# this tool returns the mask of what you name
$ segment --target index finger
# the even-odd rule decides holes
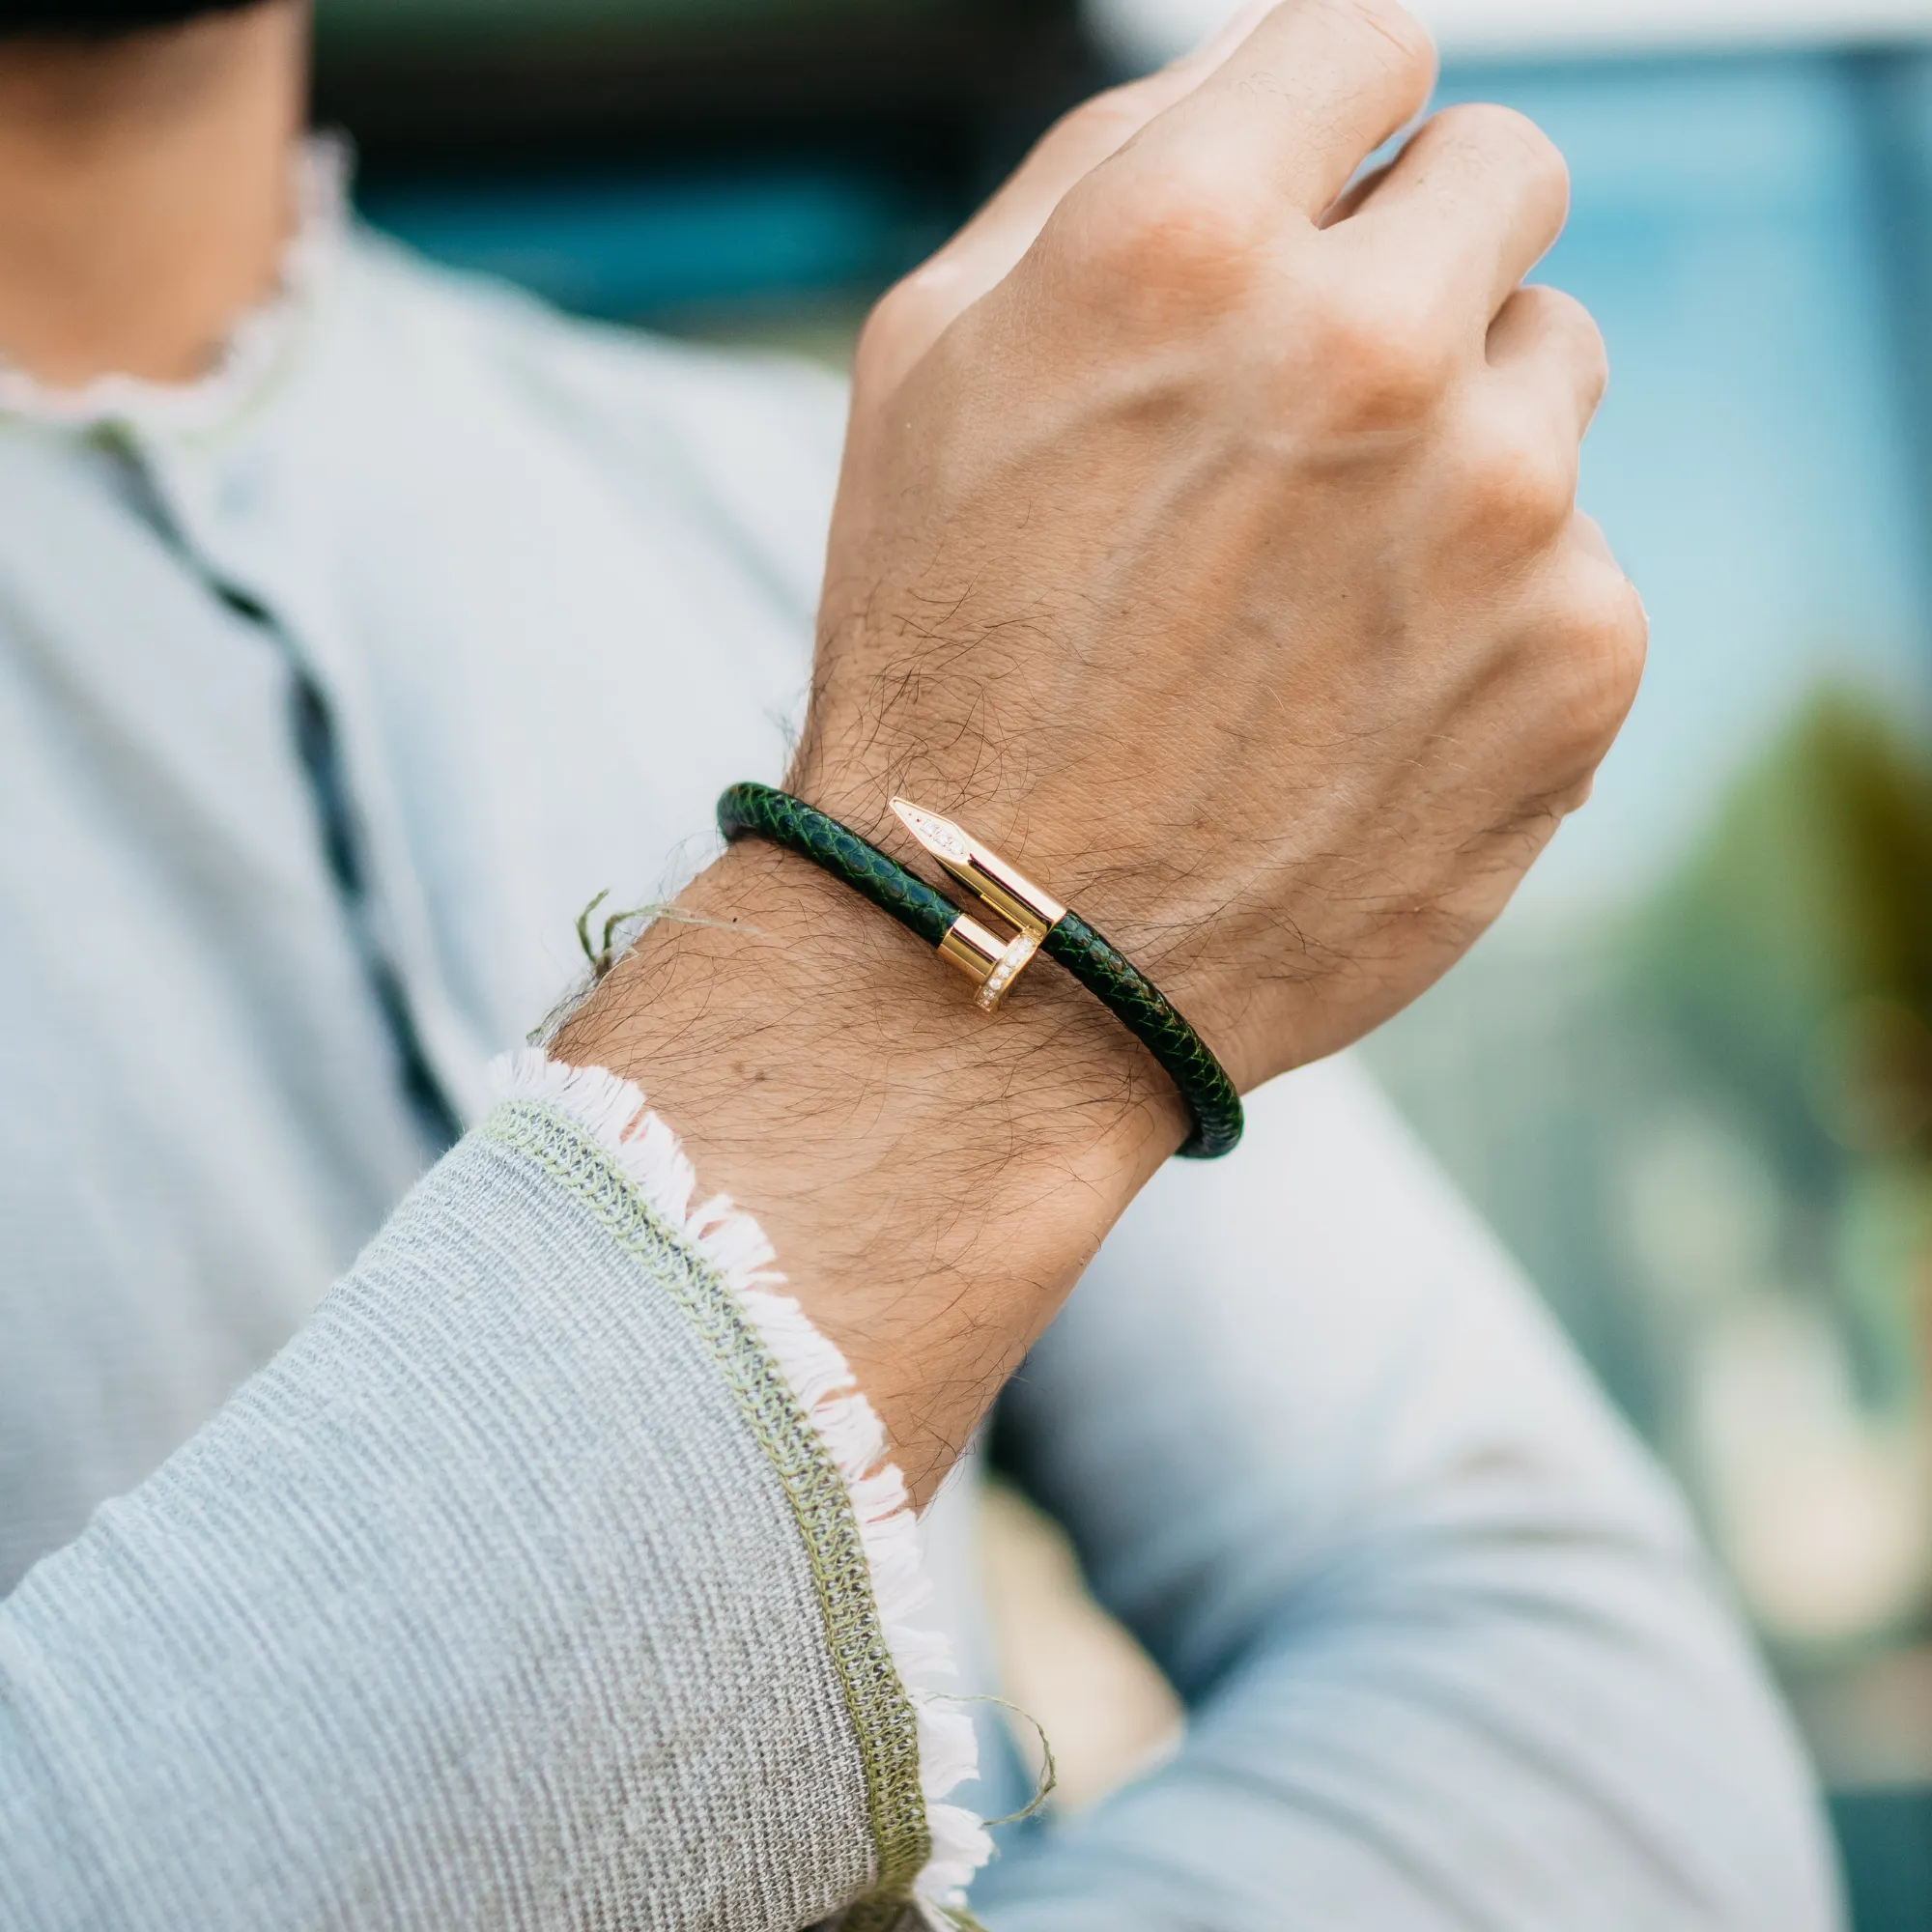
[[[865,380],[882,390],[892,387],[955,316],[994,286],[1017,264],[1069,188],[1119,150],[1159,113],[1191,91],[1267,9],[1251,3],[1193,53],[1141,79],[1112,89],[1074,107],[1043,135],[1011,177],[961,230],[897,285],[869,325],[860,360]]]
[[[1263,180],[1314,221],[1336,201],[1363,160],[1425,106],[1435,77],[1435,48],[1424,27],[1395,0],[1288,0],[1265,16],[1201,84],[1152,121],[1126,150],[1136,165],[1162,166],[1184,156],[1190,175],[1217,161],[1231,184]]]

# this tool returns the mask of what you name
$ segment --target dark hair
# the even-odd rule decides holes
[[[82,39],[108,36],[184,22],[205,14],[243,11],[263,0],[0,0],[0,37],[29,35]]]

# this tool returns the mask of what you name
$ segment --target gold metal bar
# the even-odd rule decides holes
[[[968,915],[961,914],[944,935],[937,949],[939,955],[965,973],[979,984],[984,985],[1000,966],[1007,951],[1007,945]]]
[[[915,838],[955,879],[1013,925],[1039,940],[1065,914],[1065,906],[952,822],[895,796],[891,802],[893,810]]]

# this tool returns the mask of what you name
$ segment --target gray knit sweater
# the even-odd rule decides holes
[[[614,1151],[556,1106],[528,1100],[497,1110],[413,1193],[286,1350],[148,1484],[100,1511],[79,1541],[34,1571],[0,1617],[0,1924],[32,1928],[503,1925],[800,1926],[863,1896],[847,1924],[889,1924],[932,1849],[920,1784],[918,1725],[895,1666],[848,1484],[720,1263],[720,1244],[652,1205]]]

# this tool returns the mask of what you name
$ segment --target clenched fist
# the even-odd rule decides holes
[[[1237,43],[1077,110],[970,230],[883,300],[865,333],[826,582],[815,687],[793,788],[889,846],[904,847],[885,805],[895,790],[959,818],[1103,927],[1186,1009],[1243,1087],[1348,1043],[1421,990],[1491,922],[1564,813],[1579,802],[1634,693],[1645,643],[1639,601],[1574,503],[1578,445],[1605,383],[1601,337],[1574,300],[1521,282],[1563,224],[1568,182],[1558,153],[1528,121],[1497,107],[1456,107],[1429,120],[1386,168],[1350,187],[1364,160],[1423,105],[1434,75],[1428,40],[1393,0],[1293,0],[1253,20]]]

